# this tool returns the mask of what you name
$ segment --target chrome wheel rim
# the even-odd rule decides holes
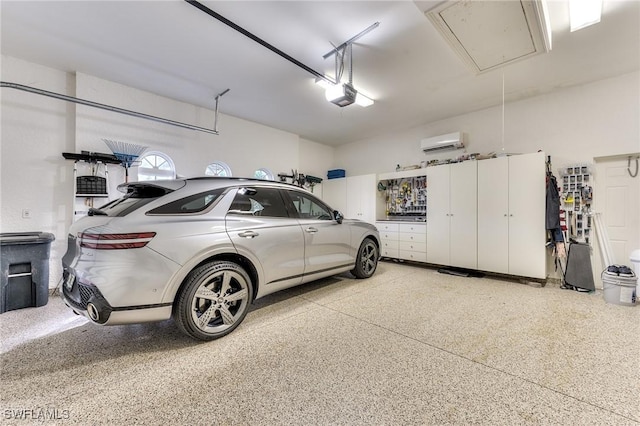
[[[232,327],[241,319],[249,301],[248,283],[242,274],[229,270],[222,270],[209,275],[203,278],[194,295],[191,305],[191,318],[198,329],[206,333],[220,333]]]
[[[375,271],[377,263],[378,253],[377,246],[372,241],[368,241],[363,247],[361,253],[360,261],[363,272],[367,275],[371,274]]]

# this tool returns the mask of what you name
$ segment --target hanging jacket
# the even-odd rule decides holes
[[[549,173],[548,172],[546,182],[546,230],[553,230],[561,228],[560,221],[560,197],[557,182],[555,176]]]

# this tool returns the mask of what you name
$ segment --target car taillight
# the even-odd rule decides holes
[[[102,250],[123,249],[141,248],[147,245],[156,234],[155,232],[132,233],[116,234],[99,234],[83,232],[79,234],[80,246],[86,248]]]

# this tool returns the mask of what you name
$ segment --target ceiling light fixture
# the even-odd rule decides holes
[[[366,107],[373,104],[374,100],[357,91],[353,85],[353,66],[352,43],[359,38],[379,26],[378,21],[366,29],[323,56],[325,59],[333,55],[335,58],[335,79],[327,77],[323,79],[317,78],[315,82],[325,89],[325,98],[329,101],[341,107],[347,106],[355,103],[361,106]],[[347,62],[348,68],[348,79],[344,82],[343,77],[345,62]],[[326,80],[332,80],[331,84]]]
[[[578,30],[600,22],[602,10],[602,0],[570,0],[569,4],[570,18],[570,31],[573,32]]]

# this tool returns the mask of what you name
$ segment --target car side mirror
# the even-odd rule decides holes
[[[334,217],[336,221],[340,224],[343,222],[344,217],[342,213],[336,210],[332,213],[334,213]]]

